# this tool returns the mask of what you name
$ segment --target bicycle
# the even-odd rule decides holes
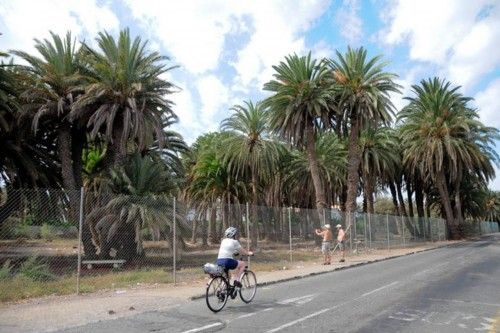
[[[210,275],[211,279],[207,284],[205,297],[208,308],[215,313],[221,311],[227,303],[228,298],[235,299],[239,293],[241,300],[245,303],[250,303],[255,297],[257,289],[257,282],[255,273],[248,269],[247,265],[240,279],[241,287],[236,287],[230,283],[229,270],[214,264],[208,263],[204,265],[204,272]]]

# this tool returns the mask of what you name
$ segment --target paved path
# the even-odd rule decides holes
[[[194,286],[180,286],[158,289],[142,290],[96,295],[62,297],[32,302],[0,309],[0,332],[54,331],[67,328],[64,332],[139,332],[156,331],[160,332],[209,331],[247,332],[253,326],[255,332],[292,331],[342,332],[347,331],[377,331],[382,332],[403,331],[417,322],[417,329],[412,331],[434,332],[436,328],[426,321],[441,320],[436,318],[442,315],[458,325],[492,325],[496,319],[496,310],[500,310],[498,291],[499,270],[498,265],[498,235],[479,242],[470,242],[344,270],[328,272],[337,267],[313,265],[276,272],[258,272],[259,282],[270,283],[260,287],[255,301],[246,306],[240,301],[229,301],[227,307],[219,314],[210,314],[202,298],[189,303],[188,298],[199,296],[203,290],[203,281]],[[360,264],[410,252],[412,250],[399,250],[384,254],[355,256],[344,266]],[[470,277],[470,281],[481,283],[483,294],[466,284],[461,285],[456,280],[449,289],[446,277],[453,278],[452,272]],[[442,294],[445,290],[452,291],[456,287],[464,291],[472,288],[471,297],[452,297]],[[432,297],[438,308],[458,308],[455,312],[444,313],[427,304]],[[466,317],[469,322],[463,323],[448,316]],[[452,330],[452,324],[437,327]],[[292,280],[286,283],[272,284],[280,280]],[[296,277],[313,275],[302,280]]]

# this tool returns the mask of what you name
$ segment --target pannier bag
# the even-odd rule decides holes
[[[223,273],[223,267],[220,266],[212,263],[206,263],[203,267],[203,269],[206,274],[215,275],[222,275]]]

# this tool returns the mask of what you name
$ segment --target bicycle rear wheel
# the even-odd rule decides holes
[[[252,301],[256,294],[257,286],[257,282],[255,274],[251,271],[250,272],[249,270],[244,272],[241,278],[241,282],[242,286],[239,292],[240,293],[240,297],[244,303],[249,303]]]
[[[209,309],[214,312],[218,312],[223,309],[229,297],[228,292],[228,285],[226,280],[222,276],[217,276],[212,279],[207,286],[206,291],[206,302]]]

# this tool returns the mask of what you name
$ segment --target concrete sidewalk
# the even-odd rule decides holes
[[[23,303],[0,306],[0,332],[48,332],[87,324],[100,321],[121,318],[149,311],[163,311],[180,305],[194,299],[204,297],[205,285],[208,279],[185,283],[181,282],[175,285],[161,285],[138,289],[122,289],[82,295],[54,296],[30,300]],[[345,263],[336,263],[326,266],[311,262],[294,262],[292,266],[282,270],[267,272],[256,271],[259,285],[276,283],[323,273],[415,253],[453,244],[455,242],[434,242],[420,245],[410,248],[376,251],[348,256]]]

